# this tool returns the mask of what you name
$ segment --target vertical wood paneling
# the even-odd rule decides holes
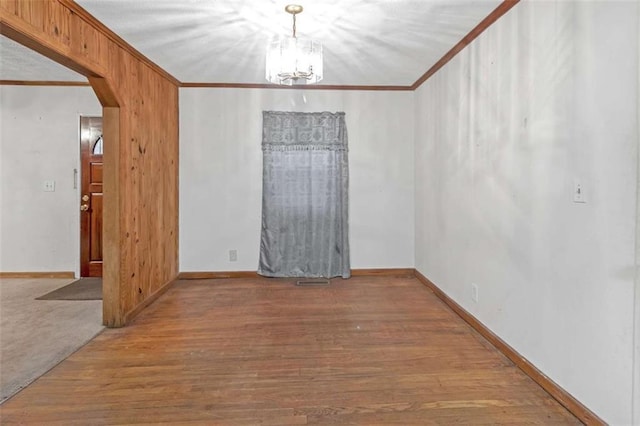
[[[103,106],[105,140],[104,193],[104,323],[109,326],[122,326],[163,289],[178,274],[178,83],[128,46],[70,0],[0,0],[0,13],[3,34],[87,76]]]

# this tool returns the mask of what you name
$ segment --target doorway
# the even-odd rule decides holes
[[[104,26],[96,25],[95,20],[74,2],[60,1],[51,2],[28,2],[28,9],[20,2],[2,2],[0,33],[85,76],[102,106],[104,145],[102,177],[102,275],[103,323],[111,328],[123,326],[166,290],[178,274],[178,201],[179,81],[137,52]],[[143,232],[134,238],[126,232],[134,228]],[[82,194],[78,193],[73,201],[79,210]],[[159,211],[144,207],[152,201]],[[77,136],[71,140],[77,148]],[[127,73],[130,68],[140,72]]]
[[[102,117],[80,117],[81,138],[80,142],[81,162],[81,195],[80,208],[81,212],[80,225],[80,277],[102,277],[103,261],[103,241],[102,237],[103,215],[103,142]]]

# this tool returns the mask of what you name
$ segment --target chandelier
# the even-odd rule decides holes
[[[293,16],[293,29],[291,37],[283,37],[279,40],[268,44],[266,54],[266,78],[269,82],[282,85],[305,84],[312,84],[321,81],[323,77],[322,44],[310,39],[296,37],[296,14],[303,12],[303,6],[291,4],[285,7],[285,11]]]

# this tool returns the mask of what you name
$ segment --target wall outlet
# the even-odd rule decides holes
[[[471,285],[471,298],[473,302],[477,303],[478,301],[478,296],[479,290],[477,284],[473,283]]]
[[[229,261],[234,262],[236,262],[238,259],[238,254],[236,249],[231,249],[233,250],[229,250]]]
[[[53,180],[45,180],[43,184],[43,191],[46,192],[54,192],[55,190],[55,181]]]

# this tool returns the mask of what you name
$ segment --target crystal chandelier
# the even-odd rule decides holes
[[[286,12],[292,14],[293,20],[293,29],[291,37],[283,37],[279,40],[268,44],[266,54],[266,78],[269,82],[282,85],[305,84],[312,84],[321,81],[323,77],[322,44],[310,39],[298,38],[296,34],[296,14],[303,12],[303,6],[290,4],[285,7]]]

